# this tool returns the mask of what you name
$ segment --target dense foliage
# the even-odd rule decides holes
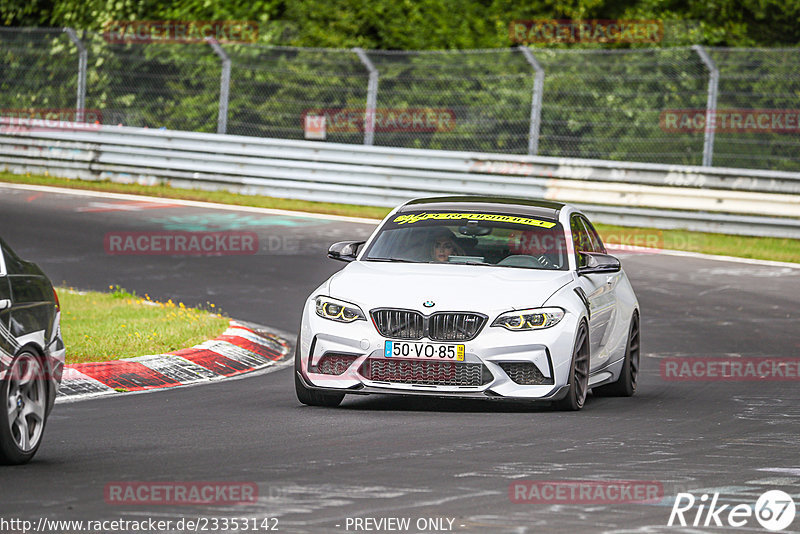
[[[569,19],[656,19],[665,21],[665,45],[693,43],[717,46],[771,46],[800,44],[800,2],[792,0],[531,0],[522,2],[509,0],[227,0],[223,2],[200,0],[3,0],[0,4],[0,22],[13,26],[68,26],[90,30],[100,30],[106,22],[117,20],[253,20],[261,24],[261,40],[266,44],[282,44],[294,46],[423,50],[508,47],[511,43],[508,28],[510,21],[538,18]]]

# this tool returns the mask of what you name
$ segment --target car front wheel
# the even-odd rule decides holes
[[[568,381],[569,389],[566,396],[553,404],[558,410],[572,411],[576,411],[581,409],[584,405],[588,389],[588,381],[590,358],[590,354],[588,334],[588,330],[585,323],[581,323],[577,334],[571,362],[569,382]]]
[[[35,454],[41,442],[46,420],[47,394],[47,383],[44,367],[39,358],[31,352],[23,351],[15,357],[0,387],[4,401],[4,407],[0,412],[0,462],[7,464],[20,464],[28,462]]]

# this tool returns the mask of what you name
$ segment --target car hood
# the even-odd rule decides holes
[[[391,307],[424,310],[423,302],[432,301],[436,304],[429,311],[489,311],[531,308],[541,306],[553,293],[572,279],[571,272],[480,266],[365,262],[357,261],[350,264],[330,279],[329,290],[330,296],[355,303],[365,307],[365,311],[378,307]]]

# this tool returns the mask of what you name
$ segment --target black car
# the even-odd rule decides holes
[[[0,410],[0,463],[19,464],[29,461],[35,454],[41,442],[46,420],[53,407],[63,371],[65,351],[60,329],[60,305],[55,291],[49,279],[37,265],[20,259],[4,241],[0,238],[0,397],[5,407]]]

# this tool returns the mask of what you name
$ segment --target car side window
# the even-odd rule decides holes
[[[570,225],[572,236],[578,268],[585,265],[585,260],[581,252],[593,252],[593,246],[592,244],[585,226],[580,216],[575,215],[571,218]]]
[[[607,253],[606,249],[599,235],[596,230],[590,222],[586,218],[580,217],[587,231],[588,236],[592,244],[592,252],[603,253],[603,254]]]
[[[23,261],[5,245],[2,245],[2,253],[5,261],[6,273],[11,275],[18,274],[25,274],[27,271],[26,267]]]

